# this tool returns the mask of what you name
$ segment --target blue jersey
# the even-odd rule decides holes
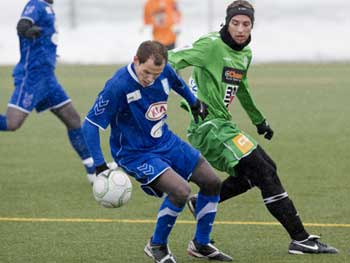
[[[14,75],[23,75],[25,71],[29,70],[52,70],[55,68],[56,60],[57,36],[57,31],[55,27],[55,14],[53,10],[52,5],[43,0],[30,0],[26,5],[21,15],[21,19],[27,19],[42,29],[41,35],[35,39],[31,39],[19,36],[20,48],[20,60],[14,70]]]
[[[168,126],[165,122],[167,117],[168,97],[170,90],[173,89],[188,101],[191,106],[196,99],[182,79],[178,77],[170,65],[166,65],[162,73],[153,83],[144,88],[139,82],[135,73],[133,64],[130,64],[117,71],[115,75],[107,82],[104,88],[99,94],[93,106],[86,117],[87,121],[105,130],[110,124],[111,128],[110,144],[113,157],[118,159],[133,152],[148,152],[158,148],[172,137],[173,133],[169,131]]]

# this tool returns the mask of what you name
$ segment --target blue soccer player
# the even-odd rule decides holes
[[[17,26],[17,32],[19,37],[20,47],[20,60],[13,70],[14,84],[15,88],[7,108],[6,115],[0,115],[0,131],[14,131],[21,127],[27,117],[34,108],[39,112],[49,109],[64,123],[67,128],[69,139],[73,147],[80,157],[86,169],[88,179],[91,183],[95,176],[95,170],[93,162],[82,133],[80,117],[73,105],[71,100],[58,82],[54,73],[56,61],[57,35],[57,31],[55,27],[55,15],[52,5],[54,0],[30,0],[26,5]]]
[[[142,188],[147,194],[159,197],[166,196],[158,212],[156,225],[152,237],[143,251],[156,262],[172,263],[176,262],[168,247],[168,237],[175,223],[177,217],[183,209],[190,194],[191,189],[187,181],[191,181],[198,185],[200,189],[197,200],[196,213],[197,226],[194,238],[189,244],[188,249],[189,254],[196,257],[221,261],[232,261],[231,257],[221,252],[209,242],[213,223],[215,218],[219,197],[220,181],[207,161],[202,157],[198,151],[170,131],[166,123],[167,113],[167,102],[169,93],[172,89],[182,96],[191,106],[194,119],[203,118],[207,115],[206,105],[194,97],[184,82],[167,63],[167,48],[157,41],[145,41],[139,47],[132,63],[118,70],[112,78],[108,80],[104,88],[99,94],[84,123],[84,133],[91,153],[95,162],[97,174],[108,174],[108,168],[105,162],[100,145],[99,129],[105,130],[110,124],[111,129],[110,142],[111,153],[116,163],[140,183]]]

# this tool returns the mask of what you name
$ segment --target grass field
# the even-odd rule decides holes
[[[221,249],[234,256],[235,262],[269,263],[274,262],[311,262],[324,263],[350,262],[350,176],[349,172],[350,148],[350,109],[349,105],[350,91],[350,64],[275,64],[253,66],[249,75],[253,93],[259,107],[263,110],[275,132],[275,136],[271,142],[259,137],[237,101],[232,109],[233,117],[242,129],[253,135],[270,154],[277,163],[280,177],[306,225],[309,232],[322,235],[322,240],[340,249],[339,255],[318,255],[292,256],[287,253],[289,237],[266,210],[256,189],[220,205],[216,224],[213,230],[213,238]],[[49,112],[41,114],[32,114],[21,129],[14,134],[0,132],[0,262],[68,263],[73,262],[91,263],[100,262],[152,262],[143,253],[143,248],[153,229],[155,216],[161,200],[145,196],[135,181],[132,199],[128,205],[119,209],[108,209],[99,207],[92,197],[91,189],[86,180],[83,167],[69,144],[64,126]],[[115,71],[116,66],[60,66],[57,71],[58,78],[69,94],[82,117],[86,114],[104,83]],[[179,217],[170,239],[170,245],[179,262],[199,262],[186,255],[186,247],[193,234],[195,225],[189,212],[185,210]],[[172,93],[169,104],[169,124],[174,131],[185,138],[188,117],[178,106],[178,97]],[[0,67],[0,112],[4,112],[12,90],[11,67]],[[104,132],[102,140],[105,154],[109,159],[108,132]]]

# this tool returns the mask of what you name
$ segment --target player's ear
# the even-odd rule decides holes
[[[138,66],[139,62],[139,58],[136,56],[135,55],[133,61],[135,65],[136,63]]]

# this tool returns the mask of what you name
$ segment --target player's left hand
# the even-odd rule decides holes
[[[208,105],[198,99],[196,101],[191,107],[192,114],[194,118],[195,123],[198,123],[199,119],[199,115],[203,121],[207,116],[208,114]]]
[[[264,135],[264,138],[271,140],[273,136],[274,132],[271,128],[269,124],[266,120],[266,119],[261,123],[256,125],[257,129],[257,133],[261,135]]]

